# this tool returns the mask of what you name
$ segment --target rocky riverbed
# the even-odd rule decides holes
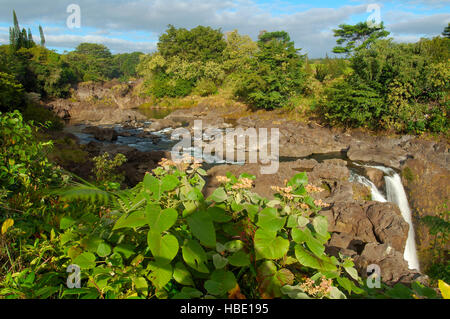
[[[342,253],[353,257],[360,272],[364,277],[366,266],[377,263],[381,268],[383,280],[388,283],[409,282],[413,279],[422,278],[420,273],[409,269],[403,255],[409,228],[396,205],[371,201],[371,191],[360,183],[350,181],[351,171],[366,177],[381,191],[385,190],[384,173],[376,168],[360,167],[352,163],[379,165],[395,169],[401,176],[413,214],[413,221],[416,231],[416,241],[422,270],[428,266],[430,238],[427,228],[418,221],[425,215],[434,215],[443,210],[449,196],[450,174],[449,168],[450,156],[447,141],[433,141],[411,136],[375,136],[362,131],[346,131],[334,128],[326,128],[314,123],[298,123],[273,114],[250,113],[243,105],[215,105],[204,103],[189,109],[177,110],[162,119],[150,119],[128,106],[137,101],[127,98],[126,88],[119,94],[114,105],[86,104],[85,100],[92,96],[92,88],[87,87],[78,93],[79,102],[64,100],[55,102],[52,107],[56,113],[78,125],[66,126],[66,134],[79,143],[87,159],[105,152],[126,154],[128,161],[122,168],[126,175],[126,182],[131,186],[139,182],[147,172],[154,168],[162,157],[170,157],[170,149],[177,142],[170,137],[174,129],[183,127],[191,131],[195,120],[202,120],[203,128],[212,127],[223,130],[231,127],[244,129],[278,128],[280,133],[279,151],[282,160],[277,174],[261,175],[259,164],[231,165],[208,165],[208,182],[205,191],[207,196],[217,185],[216,176],[231,172],[238,175],[244,172],[256,175],[255,192],[270,197],[271,191],[270,186],[282,186],[285,180],[299,172],[306,171],[311,183],[327,189],[317,197],[331,206],[321,212],[328,218],[332,235],[327,249],[333,254]],[[72,164],[71,169],[83,176],[89,176],[93,164],[88,160]],[[236,147],[249,152],[249,145]],[[107,94],[97,96],[98,100],[106,99]]]

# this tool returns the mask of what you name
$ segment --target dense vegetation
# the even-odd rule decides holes
[[[224,35],[222,31],[200,26],[191,30],[170,27],[160,38],[157,52],[146,55],[138,52],[114,55],[102,44],[82,43],[72,52],[60,54],[45,48],[45,37],[41,27],[41,44],[33,43],[31,32],[21,31],[14,13],[14,26],[11,30],[11,45],[0,46],[0,196],[0,298],[319,298],[438,298],[436,291],[415,282],[410,288],[400,285],[370,290],[356,271],[352,260],[343,256],[336,257],[325,254],[325,245],[329,239],[327,220],[319,214],[323,203],[313,200],[311,194],[319,189],[308,184],[307,174],[301,173],[274,190],[276,199],[271,201],[251,192],[254,176],[220,176],[221,186],[207,199],[203,194],[205,171],[197,164],[176,163],[164,160],[135,187],[126,190],[119,167],[127,160],[121,153],[112,159],[107,153],[96,158],[91,180],[84,181],[51,162],[48,158],[54,144],[43,137],[48,130],[60,129],[62,124],[49,112],[39,106],[39,99],[69,97],[72,86],[84,81],[106,81],[115,77],[126,81],[139,76],[144,80],[141,93],[158,99],[184,97],[191,94],[205,96],[224,93],[255,108],[274,109],[284,108],[290,112],[300,112],[307,105],[306,114],[321,115],[321,120],[331,124],[376,129],[391,128],[400,132],[448,132],[449,47],[448,30],[440,37],[422,40],[414,44],[397,44],[388,39],[383,27],[372,29],[366,25],[342,26],[336,32],[341,52],[348,58],[311,61],[297,49],[286,32],[261,32],[257,42],[234,31]],[[430,226],[438,247],[448,240],[448,224],[438,218],[423,220]],[[73,263],[81,267],[80,288],[67,288],[68,270]],[[437,255],[440,267],[434,270],[437,279],[449,280],[442,255]],[[439,280],[440,292],[449,297],[449,286]]]
[[[201,193],[205,183],[203,177],[206,173],[199,164],[176,163],[163,159],[158,168],[147,174],[142,182],[132,189],[120,190],[120,173],[114,172],[125,160],[121,156],[111,159],[106,155],[96,159],[96,181],[78,183],[75,178],[49,162],[45,154],[52,144],[37,141],[32,133],[36,129],[23,121],[19,112],[1,114],[0,132],[5,138],[0,143],[0,167],[2,226],[0,241],[0,298],[184,298],[225,298],[240,299],[249,298],[340,299],[349,297],[360,298],[438,298],[435,291],[415,282],[411,289],[399,284],[393,288],[369,289],[358,275],[352,260],[342,255],[338,258],[325,254],[325,244],[329,239],[327,219],[319,215],[321,202],[313,200],[310,194],[321,190],[308,184],[306,173],[297,174],[283,187],[273,187],[276,199],[270,201],[251,192],[254,176],[244,175],[237,177],[230,175],[219,177],[221,184],[208,199]],[[67,272],[71,265],[79,265],[80,282]],[[442,292],[446,295],[448,287],[441,281]],[[72,283],[76,287],[68,288],[66,282]]]

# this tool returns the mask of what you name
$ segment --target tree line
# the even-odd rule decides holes
[[[169,25],[166,31],[160,36],[156,52],[147,55],[140,52],[115,54],[102,44],[82,43],[73,51],[60,54],[45,48],[45,37],[41,28],[41,45],[35,45],[31,32],[21,31],[14,11],[10,45],[0,46],[0,84],[3,88],[0,100],[0,106],[3,110],[17,108],[22,91],[39,93],[43,98],[68,97],[71,89],[76,83],[90,81],[105,81],[115,78],[126,80],[139,77],[145,81],[140,94],[152,97],[156,101],[167,98],[181,98],[189,95],[206,96],[225,93],[230,98],[241,101],[254,108],[270,109],[285,108],[297,113],[303,107],[302,112],[312,114],[328,124],[375,129],[393,129],[399,132],[421,133],[425,131],[446,132],[448,128],[449,56],[450,48],[449,29],[447,25],[442,35],[431,39],[422,39],[416,43],[406,44],[393,42],[383,24],[372,28],[366,23],[351,25],[342,24],[334,31],[336,46],[332,52],[343,57],[311,60],[297,48],[286,31],[261,31],[257,41],[235,31],[224,33],[221,29],[199,26],[190,30]]]

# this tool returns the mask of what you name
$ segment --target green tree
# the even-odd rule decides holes
[[[444,37],[449,38],[450,38],[450,23],[448,23],[448,24],[445,28],[442,34]]]
[[[79,81],[104,81],[113,78],[115,71],[113,63],[113,57],[109,49],[105,45],[90,43],[80,43],[75,50],[64,56],[64,60],[75,72]]]
[[[27,31],[24,27],[21,31],[19,24],[17,16],[14,10],[13,11],[13,27],[9,28],[10,47],[13,52],[14,52],[22,48],[30,48],[34,46],[34,42],[32,38],[31,31],[29,30]]]
[[[245,73],[240,86],[236,92],[237,97],[241,98],[248,103],[258,108],[272,109],[282,107],[288,102],[289,98],[301,92],[303,88],[304,76],[302,72],[303,58],[299,53],[300,49],[296,49],[287,32],[281,31],[277,32],[265,32],[260,34],[258,44],[258,50],[252,62],[251,69]]]
[[[45,47],[43,46],[45,46],[45,42],[46,42],[44,33],[43,29],[41,25],[39,25],[40,41],[41,46]]]
[[[337,41],[338,46],[333,49],[333,53],[351,55],[354,51],[358,51],[365,48],[368,48],[375,40],[389,36],[390,32],[386,31],[382,22],[379,26],[370,27],[366,22],[361,22],[355,25],[340,24],[338,29],[333,30],[334,32],[334,36],[338,38]]]
[[[190,62],[195,61],[200,61],[204,62],[211,61],[222,61],[223,57],[223,52],[226,47],[226,43],[222,32],[220,29],[216,30],[209,27],[199,26],[193,29],[189,30],[182,28],[177,29],[173,25],[169,25],[169,27],[164,34],[160,36],[158,44],[158,52],[165,58],[170,58],[176,56],[182,59]]]
[[[17,108],[22,108],[24,104],[24,100],[23,89],[22,85],[19,84],[12,75],[6,73],[0,72],[0,112],[8,112],[13,110]]]
[[[116,72],[115,77],[122,78],[126,80],[132,77],[137,77],[137,67],[140,62],[140,57],[144,54],[141,52],[134,52],[132,53],[126,53],[114,55],[113,60],[114,67],[116,68]]]

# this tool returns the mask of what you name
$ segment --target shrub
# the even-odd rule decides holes
[[[202,79],[198,81],[193,93],[202,97],[211,95],[216,94],[218,90],[216,85],[213,81],[206,79]]]
[[[326,90],[326,100],[322,101],[319,106],[319,110],[330,123],[335,124],[342,124],[348,127],[368,127],[375,128],[380,121],[384,111],[384,100],[379,96],[378,92],[368,87],[358,83],[351,84],[347,81],[339,81]]]
[[[24,97],[23,89],[21,84],[17,83],[17,82],[13,76],[6,73],[0,72],[0,112],[4,112],[11,111],[18,108],[22,108],[25,102]]]
[[[23,121],[23,116],[17,111],[10,113],[0,114],[0,135],[3,137],[0,141],[0,182],[1,188],[12,191],[18,192],[22,192],[39,187],[51,185],[58,177],[57,172],[49,161],[46,156],[52,145],[52,142],[38,142],[33,134],[36,132],[37,128]]]

